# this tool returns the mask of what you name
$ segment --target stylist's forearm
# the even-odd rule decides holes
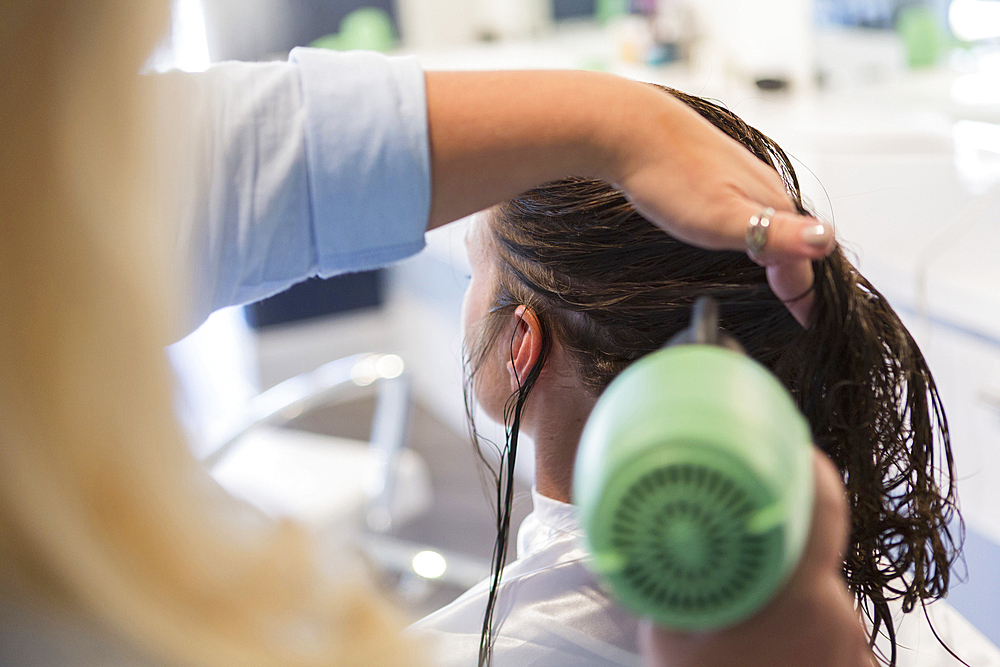
[[[833,247],[832,232],[818,242],[803,231],[816,228],[816,220],[797,215],[777,173],[677,99],[649,85],[605,74],[576,71],[522,71],[518,72],[428,72],[426,80],[432,179],[432,201],[428,227],[432,228],[487,207],[548,181],[572,175],[605,179],[623,190],[643,215],[678,238],[708,249],[746,250],[745,229],[747,221],[764,206],[774,207],[765,260],[821,258]]]
[[[622,101],[636,85],[616,77],[586,72],[525,71],[521,72],[427,72],[426,81],[432,174],[432,200],[429,228],[436,227],[514,196],[541,183],[571,175],[610,178],[613,152],[608,149],[609,138],[621,124]]]

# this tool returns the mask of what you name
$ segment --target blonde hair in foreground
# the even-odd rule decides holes
[[[319,574],[308,533],[293,525],[265,520],[220,494],[187,451],[170,411],[170,382],[162,351],[171,314],[164,277],[168,221],[159,219],[145,118],[148,100],[137,72],[167,24],[168,2],[93,1],[89,2],[6,2],[0,6],[0,200],[4,203],[0,231],[0,597],[28,590],[52,611],[73,616],[115,642],[137,648],[153,662],[189,665],[400,665],[408,662],[397,638],[398,620],[358,578],[339,586]]]

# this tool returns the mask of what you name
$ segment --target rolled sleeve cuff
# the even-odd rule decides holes
[[[423,248],[430,203],[430,168],[424,75],[414,57],[387,57],[371,52],[336,52],[318,49],[295,48],[289,58],[299,66],[306,112],[306,153],[317,271],[321,275],[375,268],[410,256]]]

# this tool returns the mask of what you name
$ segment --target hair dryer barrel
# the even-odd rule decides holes
[[[574,480],[574,495],[593,556],[592,567],[631,611],[669,627],[685,630],[705,630],[726,627],[752,615],[769,601],[796,567],[807,537],[813,502],[812,451],[809,427],[786,390],[768,370],[741,353],[711,345],[679,345],[654,352],[632,365],[610,384],[593,410],[580,440]]]

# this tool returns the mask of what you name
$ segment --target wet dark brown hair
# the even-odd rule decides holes
[[[840,248],[815,263],[813,325],[804,330],[767,286],[765,271],[743,253],[705,251],[672,239],[639,215],[622,193],[602,181],[568,178],[539,187],[501,205],[490,213],[489,235],[498,281],[493,307],[468,351],[467,399],[477,370],[517,305],[528,304],[543,324],[546,350],[554,336],[569,353],[585,385],[597,395],[631,362],[657,349],[689,322],[691,305],[699,295],[712,295],[720,302],[722,327],[741,342],[751,356],[772,370],[790,390],[810,424],[815,442],[840,469],[851,500],[851,535],[843,569],[848,583],[877,632],[883,627],[893,647],[887,662],[896,664],[895,632],[887,601],[901,598],[904,611],[948,592],[950,566],[959,551],[948,526],[957,513],[953,465],[946,419],[930,372],[920,350],[884,297],[851,265]],[[498,531],[491,592],[481,640],[480,664],[489,664],[492,644],[492,611],[508,541],[512,477],[521,409],[545,361],[544,353],[505,409],[508,439],[497,475]],[[718,104],[665,88],[779,172],[800,212],[806,212],[791,160],[778,145]]]

